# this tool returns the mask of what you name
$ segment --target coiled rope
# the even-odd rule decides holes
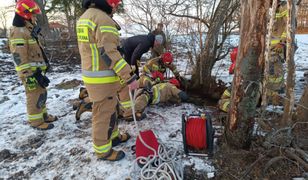
[[[186,123],[186,130],[185,128],[186,134],[186,139],[187,145],[188,145],[196,149],[204,149],[207,147],[206,130],[206,126],[205,119],[199,118],[190,118]]]
[[[158,152],[153,148],[147,144],[145,142],[140,134],[140,130],[136,120],[135,113],[135,104],[136,92],[133,98],[132,93],[129,89],[129,94],[132,105],[132,109],[133,117],[136,128],[138,132],[138,136],[143,145],[152,151],[154,155],[147,157],[138,157],[134,162],[133,170],[131,176],[133,177],[137,176],[136,172],[137,162],[144,164],[140,171],[139,177],[143,180],[175,180],[173,179],[182,180],[183,178],[183,171],[182,162],[176,158],[177,152],[174,147],[168,150],[160,141],[159,149],[158,147]]]

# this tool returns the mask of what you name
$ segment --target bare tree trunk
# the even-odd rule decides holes
[[[294,60],[295,40],[294,42],[295,37],[295,33],[296,27],[295,23],[296,19],[296,14],[295,5],[296,7],[295,1],[291,0],[288,0],[287,2],[289,17],[288,15],[287,30],[287,48],[286,57],[288,73],[287,74],[286,97],[284,109],[283,122],[284,125],[290,125],[291,123],[294,106],[294,100],[295,102],[294,96],[295,76],[295,64]]]
[[[209,79],[211,79],[211,71],[215,63],[217,54],[217,50],[218,38],[220,30],[228,13],[226,13],[231,2],[230,0],[221,0],[219,3],[212,20],[211,18],[211,22],[210,25],[206,38],[206,42],[205,43],[204,50],[200,57],[200,61],[197,61],[196,71],[194,71],[193,78],[192,78],[194,86],[198,86],[203,84],[205,86],[209,84]],[[200,81],[202,78],[202,82]]]
[[[228,120],[225,128],[226,138],[228,144],[237,148],[249,148],[251,143],[251,138],[253,129],[255,112],[260,92],[261,81],[263,64],[264,64],[265,41],[267,18],[267,13],[269,9],[269,0],[241,0],[241,23],[240,36],[241,38],[239,47],[239,51],[236,62],[235,76],[233,80],[233,84],[231,102],[231,108],[229,112]]]
[[[266,43],[265,61],[264,72],[263,86],[262,101],[262,112],[265,112],[266,108],[268,104],[267,101],[267,97],[268,91],[266,87],[267,83],[268,83],[269,73],[269,57],[271,53],[271,48],[270,48],[272,33],[275,16],[277,14],[275,14],[277,6],[277,1],[279,0],[273,0],[272,4],[270,21],[269,23],[267,36]],[[262,113],[263,116],[266,113]]]
[[[297,107],[297,117],[296,121],[301,122],[307,122],[308,120],[308,91],[308,85],[306,85],[305,89],[301,98],[298,106]]]
[[[35,0],[35,1],[39,6],[42,12],[43,13],[39,16],[38,17],[38,22],[39,26],[43,29],[42,30],[43,35],[48,36],[50,31],[49,26],[48,20],[45,9],[44,0]]]

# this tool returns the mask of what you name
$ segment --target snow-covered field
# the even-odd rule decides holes
[[[48,89],[48,98],[47,105],[49,113],[60,117],[59,121],[55,122],[55,128],[48,131],[39,131],[31,128],[26,122],[27,117],[26,110],[24,89],[19,81],[13,66],[11,55],[0,53],[0,117],[0,178],[25,179],[105,179],[116,180],[129,178],[134,164],[135,157],[130,147],[134,145],[137,134],[137,130],[133,123],[121,122],[119,126],[121,130],[127,131],[132,135],[132,139],[116,148],[124,150],[126,154],[125,159],[118,162],[97,161],[92,148],[91,129],[91,113],[87,113],[83,114],[81,122],[75,123],[75,111],[72,110],[71,100],[77,98],[80,86],[70,89],[59,89],[55,86],[62,82],[76,79],[81,80],[80,68],[78,65],[73,72],[57,73],[58,66],[54,68],[54,72],[48,75],[51,80],[51,83]],[[174,146],[183,155],[181,128],[181,117],[182,113],[201,112],[205,110],[190,104],[183,104],[181,105],[174,105],[167,108],[160,106],[151,107],[147,111],[148,118],[138,123],[141,130],[152,129],[157,134],[159,139],[168,147]],[[194,164],[195,168],[212,174],[215,170],[210,161],[203,158],[185,157],[181,155],[184,165],[190,165]]]
[[[83,114],[81,122],[75,123],[75,113],[72,109],[71,100],[78,97],[79,90],[79,86],[69,89],[59,89],[55,86],[64,81],[69,81],[74,79],[81,80],[80,66],[76,65],[73,72],[57,73],[57,67],[54,68],[54,72],[49,74],[51,81],[48,91],[48,99],[47,104],[49,113],[60,117],[59,121],[55,122],[55,128],[48,131],[37,131],[28,126],[26,122],[27,117],[26,112],[24,89],[17,77],[14,68],[11,55],[0,52],[0,130],[1,134],[0,139],[0,178],[23,179],[112,179],[116,180],[129,178],[133,168],[135,156],[130,147],[134,145],[137,134],[137,130],[133,123],[124,122],[120,122],[120,129],[128,132],[132,135],[132,139],[116,148],[124,150],[126,154],[125,159],[118,162],[97,161],[92,148],[91,129],[91,113],[87,113]],[[183,153],[181,130],[181,117],[182,113],[204,112],[206,109],[190,104],[181,104],[183,105],[161,106],[154,106],[147,109],[147,118],[139,123],[141,130],[152,129],[157,134],[159,139],[168,147],[174,146],[182,155]],[[308,70],[308,35],[296,35],[299,48],[296,53],[296,97],[298,99],[302,92],[304,82],[300,81],[303,77],[304,72]],[[193,165],[195,169],[201,170],[210,175],[215,171],[210,160],[204,158],[188,157],[180,155],[184,165]],[[232,76],[227,75],[230,62],[228,55],[225,60],[217,63],[213,72],[217,77],[228,82],[232,81]],[[180,61],[176,61],[182,74],[185,70],[186,65]]]

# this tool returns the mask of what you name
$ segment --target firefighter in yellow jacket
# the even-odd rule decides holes
[[[154,105],[156,104],[170,102],[175,103],[186,102],[188,99],[188,95],[183,91],[178,88],[180,88],[180,84],[178,80],[174,78],[169,80],[169,82],[165,83],[160,83],[153,86],[150,91],[147,89],[140,89],[137,91],[137,95],[136,99],[135,106],[137,112],[143,112],[147,105]]]
[[[267,86],[268,90],[268,94],[267,95],[270,103],[274,104],[272,105],[277,105],[281,104],[281,99],[280,101],[279,93],[282,93],[284,90],[284,70],[283,65],[285,61],[286,57],[285,58],[286,42],[286,37],[287,21],[288,11],[286,1],[278,1],[278,5],[275,16],[271,41],[271,55],[269,63],[269,77]]]
[[[218,103],[218,108],[223,111],[226,112],[228,112],[230,107],[231,93],[231,86],[227,88],[223,93]]]
[[[54,126],[51,122],[57,120],[57,117],[48,115],[46,107],[47,93],[46,87],[48,86],[49,80],[43,73],[46,71],[48,64],[45,63],[43,57],[43,51],[40,47],[38,37],[40,28],[36,24],[36,15],[41,13],[39,6],[32,0],[19,0],[16,5],[16,11],[9,37],[10,48],[14,61],[18,75],[22,82],[25,88],[27,103],[28,122],[33,127],[40,130],[47,130],[53,128]]]
[[[130,138],[129,133],[120,134],[117,124],[117,93],[124,87],[129,86],[130,90],[135,90],[138,86],[135,75],[132,75],[130,67],[122,57],[117,49],[119,45],[119,33],[118,31],[120,28],[116,22],[112,19],[112,15],[116,10],[121,0],[83,0],[82,5],[86,10],[77,22],[77,32],[78,44],[81,57],[82,71],[82,77],[88,92],[90,101],[93,103],[92,131],[93,147],[99,159],[105,160],[116,161],[121,160],[126,155],[122,150],[117,151],[112,148],[120,143],[125,142]]]
[[[180,75],[176,68],[176,67],[173,63],[172,65],[173,60],[173,56],[172,53],[168,52],[165,53],[158,57],[150,60],[143,66],[143,75],[148,75],[150,76],[152,72],[157,71],[162,72],[160,73],[165,73],[167,68],[171,70],[176,78],[179,79],[180,77]]]

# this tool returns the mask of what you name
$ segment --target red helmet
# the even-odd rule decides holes
[[[31,19],[33,14],[41,14],[41,11],[38,5],[32,0],[19,0],[16,5],[15,12],[22,17],[27,20]]]
[[[155,80],[159,78],[160,81],[163,81],[164,80],[164,76],[163,73],[162,73],[158,71],[154,71],[153,73],[152,71],[152,78]]]
[[[114,8],[115,7],[116,7],[120,4],[121,0],[106,0],[106,1],[108,4],[109,5]]]
[[[230,56],[232,62],[233,64],[236,60],[238,51],[238,47],[235,48],[231,51]]]
[[[162,56],[162,60],[164,64],[168,63],[172,63],[173,59],[173,56],[171,52],[165,52]]]
[[[178,88],[180,88],[180,82],[175,78],[173,78],[169,80],[169,84],[170,83],[174,85]]]

